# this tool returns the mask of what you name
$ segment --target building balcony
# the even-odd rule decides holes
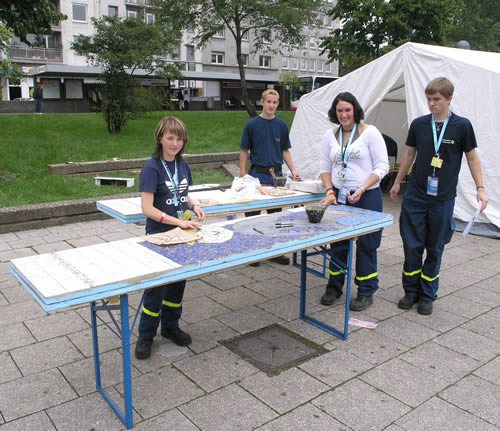
[[[152,6],[152,0],[125,0],[125,4],[128,5],[132,5],[139,6],[148,7]]]
[[[50,62],[61,63],[63,62],[63,54],[62,49],[56,48],[44,48],[24,46],[17,46],[15,45],[8,48],[7,53],[8,58],[14,61],[18,60],[26,61],[30,61],[44,63]]]

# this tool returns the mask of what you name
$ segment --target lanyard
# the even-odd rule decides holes
[[[174,197],[174,206],[177,211],[181,210],[180,209],[180,199],[178,189],[178,173],[177,164],[175,160],[174,163],[174,175],[172,176],[170,171],[166,163],[163,159],[161,159],[162,163],[171,183],[172,183],[172,189]]]
[[[433,114],[432,117],[432,121],[431,121],[433,136],[435,150],[435,154],[438,154],[439,150],[444,134],[448,121],[451,115],[451,112],[448,112],[448,117],[445,121],[442,127],[440,134],[439,139],[437,139],[436,126],[435,120]]]
[[[352,141],[357,129],[357,124],[355,123],[348,141],[347,145],[344,150],[343,141],[343,137],[342,126],[340,127],[339,136],[341,150],[341,154],[343,162],[343,166],[344,174],[345,175],[347,169],[348,153],[349,148],[352,142]]]

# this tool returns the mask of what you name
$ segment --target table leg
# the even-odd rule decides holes
[[[125,426],[129,429],[133,428],[132,388],[131,373],[130,341],[131,335],[129,324],[128,295],[120,295],[120,306],[105,303],[102,305],[98,305],[94,302],[90,303],[91,314],[92,332],[94,355],[94,362],[96,382],[96,388]],[[122,366],[124,386],[124,411],[123,413],[102,387],[100,369],[97,320],[97,311],[106,311],[110,311],[120,309],[120,314],[121,326],[112,316],[112,319],[119,332],[117,332],[109,325],[105,322],[106,326],[122,340]]]
[[[300,291],[300,318],[305,321],[339,338],[347,340],[348,336],[350,293],[351,287],[352,265],[353,239],[349,239],[349,249],[347,266],[346,301],[344,320],[344,333],[311,317],[306,314],[306,276],[307,272],[311,272],[307,268],[307,258],[308,254],[306,250],[301,251],[301,257],[300,268],[301,272]],[[327,247],[324,247],[324,252],[327,253]]]

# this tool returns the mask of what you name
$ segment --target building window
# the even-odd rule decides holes
[[[242,41],[248,41],[249,39],[249,31],[248,29],[244,29],[243,31],[242,29]]]
[[[225,36],[224,30],[224,26],[221,26],[217,32],[212,36],[215,38],[224,38]]]
[[[303,71],[307,70],[307,59],[305,58],[301,58],[300,63],[300,70],[304,70]]]
[[[333,28],[333,22],[332,18],[328,16],[327,19],[327,27],[329,28]]]
[[[194,46],[190,45],[186,45],[186,60],[190,61],[194,61],[195,59],[195,51]]]
[[[61,95],[60,80],[58,79],[44,79],[42,80],[43,86],[43,99],[61,99]]]
[[[323,60],[318,60],[318,65],[317,63],[318,70],[317,68],[318,72],[322,72],[323,70]]]
[[[131,10],[127,9],[127,18],[137,18],[138,16],[138,11],[136,10]]]
[[[288,69],[289,63],[289,58],[287,57],[282,57],[282,69]]]
[[[290,60],[290,68],[296,70],[298,69],[298,59],[295,57],[291,57]]]
[[[146,24],[153,24],[155,21],[155,15],[151,13],[146,13],[145,16],[145,20]]]
[[[331,65],[330,63],[326,63],[325,67],[325,71],[329,73],[330,71],[331,73]]]
[[[213,51],[211,54],[211,63],[214,64],[224,64],[224,53],[222,52],[217,52]]]
[[[195,70],[196,72],[196,64],[192,62],[190,62],[186,65],[188,66],[188,71],[194,72]]]
[[[309,62],[309,70],[311,71],[315,71],[315,65],[316,67],[315,61],[314,59],[310,59]]]
[[[85,4],[77,3],[73,3],[72,6],[72,13],[73,21],[83,22],[87,22],[87,5]]]
[[[117,17],[118,15],[118,7],[116,6],[108,6],[108,16],[111,17]]]
[[[82,35],[73,35],[72,38],[73,43],[77,43],[79,40],[81,36]]]
[[[259,56],[259,65],[260,67],[269,68],[271,67],[271,57],[269,56]]]
[[[83,99],[83,81],[81,80],[65,80],[65,98],[68,99]]]
[[[179,59],[180,57],[180,46],[178,45],[174,47],[172,51],[172,58],[175,59]]]
[[[242,60],[243,66],[248,66],[249,60],[249,55],[247,54],[242,54]]]
[[[316,40],[314,36],[311,36],[309,39],[309,47],[312,48],[316,48]]]
[[[307,48],[308,44],[308,41],[306,37],[305,36],[302,40],[302,48]]]

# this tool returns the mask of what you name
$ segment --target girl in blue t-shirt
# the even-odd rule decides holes
[[[145,164],[141,172],[139,190],[141,194],[142,213],[147,217],[146,226],[146,234],[153,234],[167,231],[179,227],[183,229],[200,229],[205,216],[203,209],[193,200],[188,195],[189,187],[192,183],[191,171],[186,161],[181,158],[188,140],[186,125],[176,117],[165,117],[159,123],[155,131],[155,139],[156,145],[153,155]],[[179,322],[182,312],[182,300],[186,282],[184,280],[148,289],[144,292],[142,312],[139,327],[139,337],[135,350],[135,356],[139,359],[147,359],[151,354],[153,340],[161,320],[161,335],[171,340],[178,345],[187,347],[192,341],[191,336],[179,328]],[[184,220],[182,216],[186,210],[192,210],[196,215],[199,221]]]

